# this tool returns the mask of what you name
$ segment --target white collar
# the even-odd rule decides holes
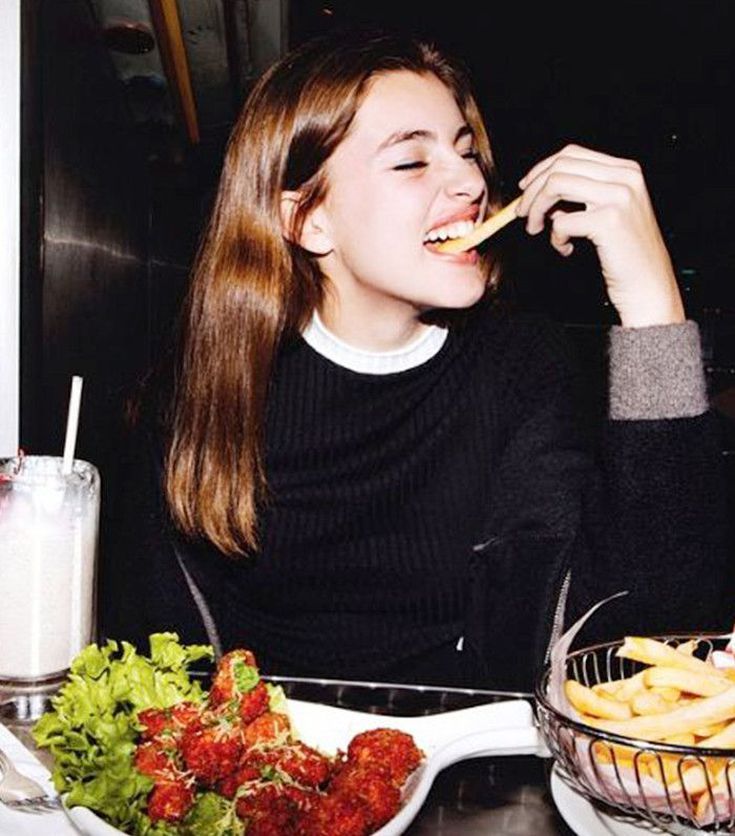
[[[448,334],[448,329],[435,325],[428,326],[416,339],[404,346],[390,351],[371,351],[350,346],[327,329],[316,311],[301,335],[310,347],[322,356],[338,365],[359,373],[378,375],[400,372],[416,367],[426,362],[438,353],[444,344]]]

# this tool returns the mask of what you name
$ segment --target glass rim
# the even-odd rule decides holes
[[[0,485],[23,484],[27,485],[56,483],[66,486],[86,486],[98,489],[100,482],[100,475],[97,467],[89,461],[77,458],[73,460],[71,474],[62,474],[61,469],[64,457],[49,455],[35,455],[26,454],[19,456],[0,458]]]

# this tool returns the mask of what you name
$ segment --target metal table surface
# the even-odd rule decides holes
[[[477,758],[456,763],[439,773],[420,812],[406,832],[406,836],[473,836],[480,834],[512,834],[516,836],[573,836],[556,809],[548,789],[548,779],[551,761],[531,756],[505,756],[493,758]],[[442,689],[405,686],[368,685],[308,680],[278,679],[288,696],[382,714],[405,715],[426,714],[467,707],[507,696],[474,691],[447,691]],[[29,723],[6,712],[0,720],[49,766],[49,753],[36,750],[31,737]]]

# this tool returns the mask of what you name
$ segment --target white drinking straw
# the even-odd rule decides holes
[[[72,472],[78,425],[81,397],[83,378],[75,375],[72,379],[70,398],[68,411],[62,470],[62,475],[70,475]]]

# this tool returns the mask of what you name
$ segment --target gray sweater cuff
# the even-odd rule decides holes
[[[708,410],[708,402],[703,367],[698,325],[691,320],[681,324],[660,325],[638,328],[611,326],[609,345],[609,417],[614,420],[654,420],[697,416]]]

